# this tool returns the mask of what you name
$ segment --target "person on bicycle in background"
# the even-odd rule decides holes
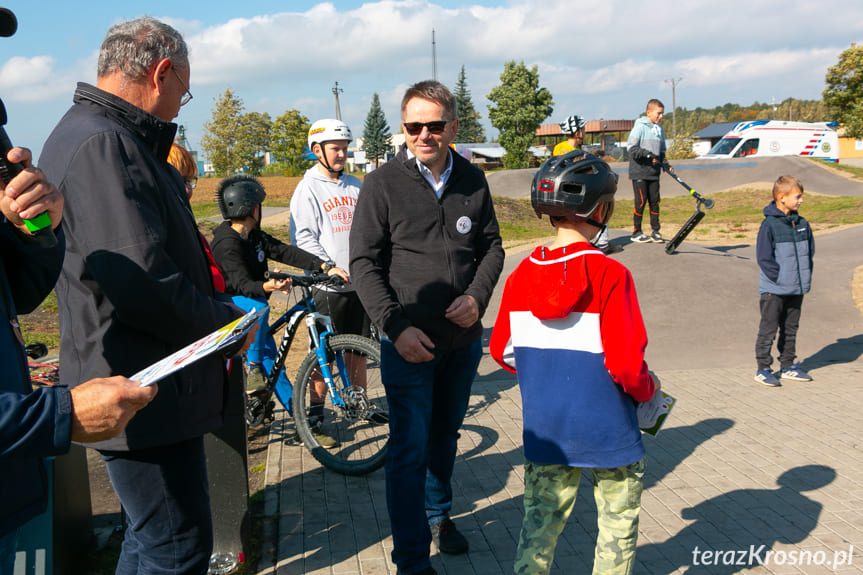
[[[352,139],[351,130],[343,121],[335,119],[322,119],[313,123],[308,133],[308,146],[317,158],[317,163],[308,169],[294,192],[290,204],[290,238],[292,244],[333,263],[341,269],[347,269],[349,264],[349,235],[361,184],[360,178],[343,173],[348,157],[348,146]],[[356,334],[371,338],[371,322],[353,287],[348,282],[342,286],[322,286],[314,294],[317,310],[330,318],[334,332],[338,334]],[[324,378],[318,377],[312,393],[310,418],[323,418],[323,402],[326,392]],[[357,373],[356,385],[365,388],[364,371]],[[382,412],[374,420],[382,422]],[[360,358],[360,364],[364,365],[364,358]]]
[[[267,279],[268,259],[305,270],[320,270],[347,281],[347,273],[332,262],[292,245],[286,244],[260,229],[262,201],[266,198],[265,189],[259,180],[250,175],[238,174],[222,179],[216,191],[217,202],[224,221],[215,229],[212,247],[214,258],[224,274],[227,294],[231,295],[234,303],[246,311],[266,306],[270,295],[276,291],[286,292],[292,287],[289,279]],[[268,334],[269,315],[268,310],[260,319],[257,337],[247,353],[247,367],[248,373],[247,390],[253,393],[263,388],[276,355],[276,346],[273,336]],[[290,385],[283,370],[279,375],[278,385],[284,385],[286,392],[290,393]],[[335,447],[335,440],[317,437],[323,447]]]

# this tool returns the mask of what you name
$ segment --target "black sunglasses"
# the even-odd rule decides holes
[[[412,136],[416,136],[420,134],[425,126],[428,130],[430,134],[442,134],[449,120],[443,120],[441,121],[436,121],[421,123],[423,122],[417,122],[403,123],[403,127],[408,134]]]

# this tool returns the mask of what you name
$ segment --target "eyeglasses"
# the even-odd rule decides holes
[[[197,182],[197,178],[184,178],[184,183],[186,187],[192,190],[196,189]]]
[[[437,135],[442,134],[449,120],[443,120],[439,121],[435,121],[422,123],[423,122],[418,122],[402,123],[405,130],[409,135],[414,136],[421,134],[423,128],[427,128],[430,134],[434,134]]]
[[[188,87],[176,71],[176,70],[172,65],[171,69],[183,88],[185,92],[180,101],[180,105],[181,107],[187,104],[193,97]]]

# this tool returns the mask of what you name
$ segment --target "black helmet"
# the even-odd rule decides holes
[[[601,202],[612,200],[616,191],[618,176],[604,160],[582,150],[574,150],[564,155],[553,157],[544,163],[534,177],[531,189],[531,203],[537,215],[541,218],[543,214],[566,217],[572,221],[587,220]]]
[[[255,207],[263,202],[266,196],[263,185],[255,177],[245,174],[238,174],[222,179],[216,191],[216,198],[223,219],[242,218],[251,215]]]

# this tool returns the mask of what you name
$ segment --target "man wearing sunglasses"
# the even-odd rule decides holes
[[[458,128],[455,98],[446,87],[435,81],[423,81],[409,88],[402,100],[401,117],[407,143],[393,160],[366,176],[360,192],[350,236],[350,274],[358,295],[374,323],[381,329],[382,376],[389,404],[390,436],[386,466],[387,500],[394,545],[392,558],[400,574],[435,574],[428,557],[432,539],[442,553],[465,553],[469,544],[450,519],[452,504],[451,478],[460,428],[468,405],[471,387],[482,352],[482,318],[502,268],[504,255],[491,197],[484,173],[449,148]]]
[[[107,33],[99,53],[96,86],[79,82],[72,105],[44,145],[40,166],[65,196],[63,227],[66,235],[66,257],[57,287],[61,332],[61,383],[73,387],[80,381],[117,374],[130,375],[237,318],[242,312],[214,289],[209,263],[199,238],[181,174],[166,162],[177,127],[172,121],[190,98],[190,68],[186,43],[175,29],[153,18],[146,17],[114,25]],[[139,412],[125,432],[111,440],[86,444],[101,451],[114,489],[126,515],[128,524],[116,572],[206,574],[213,541],[203,436],[221,426],[227,378],[223,359],[213,354],[162,380],[155,400]]]

